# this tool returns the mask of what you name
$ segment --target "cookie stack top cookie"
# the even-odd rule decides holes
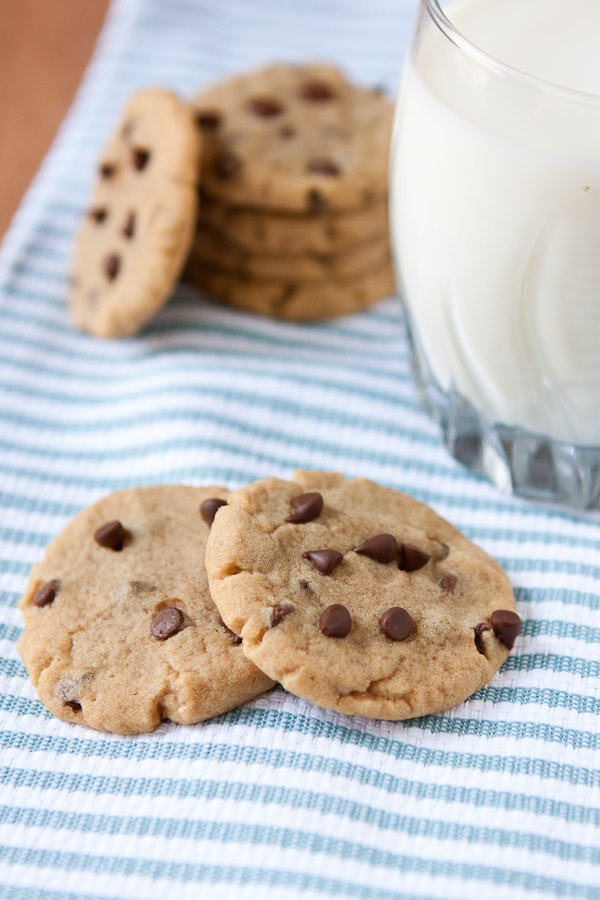
[[[337,69],[329,65],[315,63],[303,66],[273,65],[214,86],[196,97],[197,119],[205,136],[201,183],[208,194],[229,205],[293,212],[317,212],[327,208],[338,212],[355,210],[383,198],[387,191],[387,157],[391,133],[392,105],[378,90],[370,90],[351,85]]]

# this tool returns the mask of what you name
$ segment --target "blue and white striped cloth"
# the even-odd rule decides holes
[[[396,87],[415,9],[414,0],[115,0],[81,92],[2,246],[0,281],[0,897],[12,900],[215,898],[286,900],[335,896],[373,900],[507,900],[557,897],[600,899],[600,515],[567,513],[506,497],[450,460],[415,398],[399,301],[388,299],[363,315],[315,325],[284,324],[228,310],[184,289],[137,338],[105,343],[73,331],[65,307],[65,274],[70,248],[98,150],[125,96],[140,85],[166,84],[188,95],[208,80],[271,59],[336,59],[359,81]],[[507,567],[525,626],[515,650],[491,684],[453,711],[398,724],[351,718],[318,709],[279,690],[209,723],[187,728],[165,725],[156,733],[132,739],[95,733],[54,720],[39,703],[15,649],[22,624],[16,605],[30,567],[50,540],[80,508],[123,486],[173,482],[241,484],[266,475],[289,476],[294,467],[336,469],[409,491],[453,521]]]

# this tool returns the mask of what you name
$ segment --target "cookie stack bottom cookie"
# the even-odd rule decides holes
[[[187,270],[194,283],[212,296],[231,306],[251,312],[294,321],[306,321],[360,312],[378,300],[394,292],[394,276],[391,262],[377,269],[346,279],[298,282],[280,280],[249,278],[233,274],[229,274],[209,265],[190,262]]]

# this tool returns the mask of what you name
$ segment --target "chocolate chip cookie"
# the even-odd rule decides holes
[[[273,210],[312,212],[330,209],[338,211],[355,209],[383,199],[387,193],[388,158],[393,110],[391,103],[379,91],[355,87],[333,66],[314,63],[300,66],[277,64],[216,84],[196,97],[197,119],[203,135],[202,188],[228,205],[246,205]]]
[[[393,267],[389,261],[379,268],[345,279],[327,279],[305,282],[295,280],[291,277],[285,280],[245,278],[234,273],[224,272],[212,266],[190,258],[186,270],[186,278],[211,296],[231,306],[262,315],[267,315],[290,321],[305,321],[345,315],[362,311],[377,301],[394,293],[395,285]]]
[[[139,91],[126,104],[115,132],[102,153],[90,204],[81,226],[76,244],[70,279],[70,308],[76,324],[83,330],[101,337],[130,335],[138,331],[167,300],[181,271],[193,237],[197,204],[197,187],[201,138],[190,107],[173,94],[160,88]]]
[[[387,199],[382,199],[351,211],[339,213],[326,209],[303,213],[289,213],[239,206],[229,206],[202,192],[201,196],[200,221],[245,249],[255,253],[304,253],[337,254],[362,243],[376,241],[388,242],[388,214]]]
[[[216,520],[207,545],[206,564],[211,592],[226,625],[243,638],[243,652],[263,671],[299,697],[344,713],[396,720],[442,711],[457,704],[487,683],[510,652],[520,627],[510,582],[497,563],[431,509],[409,497],[361,478],[349,482],[337,473],[297,472],[293,483],[267,478],[235,492]]]
[[[257,254],[240,247],[208,226],[199,224],[189,258],[201,264],[207,264],[226,274],[232,274],[243,278],[271,280],[287,280],[291,277],[298,282],[308,282],[328,279],[335,280],[359,277],[366,272],[391,264],[390,246],[387,240],[364,242],[344,251],[334,254],[298,253],[265,253]]]
[[[195,723],[234,708],[272,686],[272,682],[244,656],[240,639],[225,627],[211,599],[203,560],[210,525],[229,495],[225,489],[166,486],[126,490],[110,495],[79,514],[49,546],[43,560],[34,566],[20,604],[26,627],[17,647],[42,703],[58,718],[105,731],[128,734],[151,731],[165,718],[183,724]]]

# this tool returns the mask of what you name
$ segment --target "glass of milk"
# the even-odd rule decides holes
[[[403,75],[395,120],[391,165],[391,208],[393,243],[399,283],[408,317],[416,379],[425,404],[441,426],[448,447],[456,458],[493,479],[501,487],[529,497],[552,500],[583,508],[600,506],[600,0],[422,0],[416,32]]]

